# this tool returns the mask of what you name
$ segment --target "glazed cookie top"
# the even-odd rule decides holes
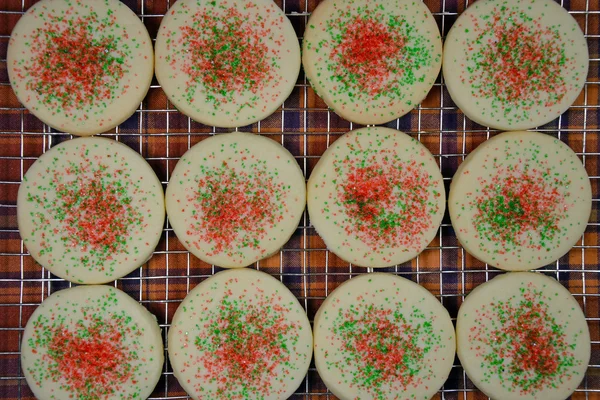
[[[553,0],[479,0],[470,6],[457,20],[448,34],[445,44],[443,69],[445,81],[452,99],[470,119],[482,125],[505,130],[529,129],[551,121],[567,110],[576,99],[583,88],[587,75],[589,59],[587,42],[577,22],[566,10]]]
[[[584,377],[590,358],[590,336],[585,317],[576,299],[556,280],[538,273],[509,273],[497,277],[473,290],[466,298],[459,310],[456,331],[458,342],[458,356],[467,374],[476,386],[493,399],[502,400],[532,399],[564,400],[572,394]]]
[[[432,14],[423,2],[408,0],[324,0],[313,12],[307,24],[303,42],[303,65],[310,83],[319,96],[339,115],[350,121],[363,124],[378,124],[388,122],[409,112],[423,100],[433,85],[440,71],[442,59],[442,45],[440,33]]]
[[[195,399],[217,400],[234,399],[288,399],[300,385],[308,370],[312,355],[312,331],[306,314],[292,293],[278,280],[265,273],[249,269],[237,269],[220,272],[202,282],[189,293],[175,313],[168,337],[169,355],[175,376],[189,395]]]
[[[252,124],[272,114],[292,92],[300,70],[300,49],[294,29],[282,10],[271,0],[178,0],[164,17],[156,41],[156,76],[168,97],[178,109],[195,120],[211,126],[236,127]]]
[[[342,400],[366,399],[430,399],[445,382],[452,368],[456,349],[454,329],[449,314],[439,301],[425,289],[412,281],[391,274],[371,273],[348,280],[329,295],[317,313],[314,321],[315,363],[319,374],[329,389]]]
[[[110,130],[131,116],[148,91],[153,74],[153,54],[152,43],[147,31],[140,19],[124,4],[116,0],[42,0],[30,8],[21,18],[12,32],[7,55],[7,66],[12,87],[20,102],[37,117],[45,123],[61,131],[77,135],[90,135]]]
[[[161,184],[152,169],[140,155],[125,145],[105,138],[92,137],[70,140],[59,144],[42,155],[27,171],[18,192],[17,211],[19,230],[25,245],[34,259],[54,274],[77,283],[104,283],[120,278],[147,261],[159,241],[165,216],[164,197]]]
[[[350,132],[335,141],[325,152],[315,167],[308,182],[308,208],[311,222],[330,250],[346,261],[367,267],[384,267],[398,264],[416,257],[433,239],[441,222],[445,209],[445,194],[442,177],[438,166],[430,152],[420,142],[397,130],[379,127],[369,127]]]
[[[249,133],[236,132],[216,135],[200,142],[185,153],[174,170],[166,192],[166,204],[169,220],[178,238],[187,249],[205,262],[223,267],[243,267],[274,254],[286,243],[297,227],[306,205],[306,189],[304,177],[294,157],[283,147],[272,139]]]
[[[59,291],[50,296],[37,308],[28,321],[23,334],[21,358],[23,372],[29,386],[39,400],[63,399],[146,399],[152,392],[160,377],[164,360],[161,333],[155,317],[142,306],[120,290],[109,286],[81,286]]]
[[[592,195],[590,182],[585,169],[576,154],[565,144],[552,136],[535,132],[506,132],[498,135],[480,145],[463,162],[452,180],[448,202],[451,220],[458,239],[467,251],[479,259],[496,267],[507,270],[526,270],[538,268],[553,262],[568,252],[578,242],[585,230],[591,213]]]

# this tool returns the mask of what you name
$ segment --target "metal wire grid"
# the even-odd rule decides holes
[[[19,348],[24,325],[36,306],[51,293],[71,285],[35,264],[20,240],[16,224],[16,192],[26,170],[42,153],[70,136],[55,132],[35,119],[11,97],[6,70],[6,51],[10,30],[18,18],[30,4],[24,0],[3,0],[0,8],[0,68],[0,118],[0,173],[0,375],[0,398],[33,398],[20,369]],[[598,210],[600,203],[599,87],[598,76],[590,74],[581,98],[565,115],[541,130],[568,142],[581,158],[590,175],[594,194],[593,216],[583,240],[566,256],[544,270],[568,287],[582,305],[592,333],[592,358],[586,377],[572,399],[600,399],[600,296],[598,288],[600,256]],[[184,152],[201,139],[224,130],[200,125],[183,116],[166,101],[159,85],[153,83],[149,94],[131,119],[107,135],[136,149],[148,160],[165,186],[177,161]],[[348,278],[370,271],[344,262],[328,251],[310,224],[309,216],[305,213],[295,234],[279,254],[256,264],[256,268],[268,272],[282,280],[298,298],[311,319],[328,293]],[[138,270],[114,283],[156,314],[165,340],[174,311],[187,292],[199,282],[220,269],[201,262],[186,251],[178,242],[167,220],[159,245],[150,261]],[[245,129],[274,138],[291,151],[307,177],[325,148],[344,132],[359,127],[339,119],[316,97],[302,74],[293,94],[275,115]],[[460,113],[449,98],[440,78],[427,99],[409,115],[387,125],[408,132],[426,145],[438,161],[447,185],[459,163],[478,144],[497,132],[473,124]],[[470,257],[457,242],[446,215],[436,239],[417,260],[384,271],[396,273],[422,284],[438,297],[454,317],[463,298],[472,288],[496,275],[498,271]],[[599,46],[600,4],[595,0],[562,0],[561,4],[570,11],[581,24],[591,48],[591,70],[600,70]],[[488,398],[476,390],[456,360],[449,380],[435,397],[442,399],[483,399]],[[426,0],[444,34],[456,17],[469,4],[467,0]],[[294,24],[300,40],[310,13],[319,1],[303,0],[279,0],[279,4]],[[146,24],[153,37],[170,2],[140,0],[140,4],[129,4]],[[292,399],[333,398],[320,379],[313,365]],[[151,398],[156,399],[188,398],[177,382],[167,361],[160,381]],[[455,123],[448,124],[446,119],[455,117]]]

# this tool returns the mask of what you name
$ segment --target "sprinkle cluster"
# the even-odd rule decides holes
[[[435,183],[432,178],[415,159],[403,159],[396,149],[383,147],[383,142],[377,141],[379,146],[363,148],[354,144],[348,144],[349,153],[347,157],[337,157],[333,164],[335,175],[336,193],[329,198],[345,214],[341,226],[347,234],[355,237],[373,249],[402,247],[418,251],[422,246],[423,234],[433,225],[432,216],[440,212],[437,199],[441,194],[434,189]],[[328,216],[332,210],[326,201],[324,212]]]
[[[292,304],[285,304],[276,292],[268,294],[255,283],[241,294],[234,294],[231,289],[232,285],[240,283],[237,278],[228,280],[224,289],[226,293],[216,306],[205,309],[198,319],[197,324],[202,333],[193,340],[198,352],[192,359],[197,369],[195,376],[198,380],[194,385],[196,392],[204,398],[217,399],[230,399],[266,398],[288,388],[276,389],[274,382],[284,381],[292,371],[297,370],[296,361],[292,356],[298,343],[301,327],[287,317],[293,311]],[[213,391],[204,386],[203,382],[215,383],[217,388]]]
[[[228,161],[224,161],[217,167],[201,165],[199,174],[196,179],[198,183],[197,191],[187,196],[188,202],[193,205],[192,218],[188,227],[187,234],[193,237],[192,245],[200,247],[203,242],[211,245],[209,256],[225,253],[231,257],[237,255],[241,256],[244,249],[260,249],[262,240],[267,236],[268,231],[281,222],[285,217],[287,208],[284,200],[291,188],[279,179],[277,170],[267,167],[267,160],[260,160],[245,150],[238,150],[241,157],[241,163],[231,166]],[[230,145],[237,149],[237,143]]]
[[[468,51],[466,72],[462,72],[461,79],[469,84],[473,95],[480,98],[492,99],[492,107],[501,109],[504,116],[518,121],[530,118],[530,113],[533,107],[551,107],[561,102],[567,90],[567,82],[565,78],[565,70],[571,68],[572,61],[565,54],[565,45],[557,28],[542,26],[540,17],[532,18],[518,6],[510,7],[503,5],[494,8],[491,13],[478,17],[471,15],[474,32],[465,31],[467,39],[466,44]]]
[[[481,367],[485,369],[485,381],[499,380],[502,386],[512,391],[518,391],[524,395],[530,395],[544,389],[555,387],[557,383],[563,382],[572,378],[572,368],[580,363],[574,356],[576,341],[570,344],[564,331],[565,327],[558,323],[550,311],[548,304],[550,300],[543,291],[536,290],[531,283],[520,288],[520,294],[511,297],[505,301],[498,301],[485,305],[478,310],[474,326],[469,337],[472,347],[483,360]]]
[[[515,251],[521,248],[550,251],[556,246],[557,239],[563,231],[560,224],[567,216],[569,210],[572,206],[569,189],[571,182],[568,175],[556,172],[547,154],[538,146],[531,143],[530,156],[525,157],[520,153],[511,155],[511,145],[506,146],[507,160],[489,159],[493,173],[489,178],[478,177],[479,190],[473,195],[473,199],[469,204],[475,211],[472,223],[479,237],[481,249],[489,253],[490,246],[486,245],[491,242],[499,245],[493,247],[493,251],[499,254]],[[516,162],[509,162],[512,158]]]
[[[422,377],[431,373],[433,366],[426,363],[426,355],[440,346],[442,338],[433,330],[431,320],[423,312],[414,306],[409,310],[404,310],[401,302],[391,307],[367,303],[360,296],[354,304],[350,304],[347,309],[340,308],[333,323],[332,334],[340,340],[342,356],[339,360],[326,362],[330,367],[334,367],[340,371],[342,376],[347,378],[351,386],[355,386],[365,391],[374,398],[381,399],[387,398],[390,392],[401,393],[409,388],[415,388],[422,384]]]
[[[41,313],[34,322],[34,333],[28,340],[28,345],[34,355],[39,355],[39,359],[28,370],[38,386],[43,387],[44,380],[59,383],[60,389],[69,393],[72,397],[82,399],[100,399],[115,396],[138,384],[136,376],[141,361],[138,353],[142,346],[140,342],[143,333],[125,312],[111,313],[106,312],[106,304],[118,302],[116,298],[111,295],[81,307],[73,305],[72,312],[82,316],[79,320],[71,322],[68,314],[57,310],[48,318]],[[133,392],[132,397],[139,396],[139,392]]]
[[[358,8],[349,3],[346,7],[340,7],[336,16],[328,19],[326,28],[327,38],[314,45],[319,49],[330,48],[329,60],[326,60],[326,68],[331,74],[331,81],[336,84],[335,90],[346,93],[349,97],[364,100],[375,100],[383,96],[392,100],[401,99],[407,96],[406,87],[423,81],[423,77],[418,71],[431,65],[433,59],[430,47],[425,38],[417,33],[415,27],[408,23],[404,18],[385,11],[383,6]]]
[[[46,172],[52,177],[37,181],[37,176],[31,183],[35,189],[28,192],[26,200],[38,206],[29,215],[35,223],[32,236],[39,237],[41,249],[38,256],[50,257],[49,265],[53,266],[60,263],[75,264],[90,270],[105,269],[108,275],[120,261],[114,256],[131,251],[138,253],[138,248],[128,249],[133,232],[141,230],[146,224],[144,215],[132,200],[146,195],[141,186],[141,182],[133,181],[126,161],[89,155],[88,146],[83,145],[77,149],[79,162],[70,160],[64,163],[57,157],[53,158]],[[60,255],[53,246],[54,241],[61,241],[66,251]],[[58,148],[61,155],[67,159],[64,148]]]
[[[177,37],[169,40],[167,48],[173,54],[170,58],[170,64],[187,75],[185,98],[188,103],[194,103],[198,91],[206,91],[206,99],[216,107],[229,103],[235,103],[240,93],[251,94],[248,104],[240,104],[240,109],[260,101],[266,87],[277,86],[281,78],[277,72],[279,68],[280,48],[283,44],[283,39],[277,34],[277,24],[285,21],[269,21],[255,11],[259,6],[252,2],[245,2],[244,6],[233,7],[221,2],[209,2],[205,7],[193,15],[189,24],[182,27],[180,32],[173,32]]]
[[[128,45],[120,41],[128,38],[127,33],[119,33],[120,29],[115,13],[109,11],[106,16],[99,15],[94,11],[90,11],[88,15],[79,15],[72,6],[62,13],[41,13],[40,17],[44,19],[43,27],[35,30],[26,44],[31,52],[33,58],[23,60],[16,70],[18,78],[24,80],[27,89],[37,93],[44,105],[54,108],[56,112],[71,115],[73,110],[89,110],[93,107],[106,107],[106,103],[121,95],[126,88],[120,86],[121,79],[132,67],[129,63],[132,52]]]

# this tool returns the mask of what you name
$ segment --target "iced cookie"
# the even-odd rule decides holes
[[[303,40],[303,67],[312,86],[317,93],[338,115],[352,122],[363,124],[379,124],[387,122],[407,114],[425,98],[433,85],[440,71],[442,59],[442,45],[440,33],[432,14],[423,2],[406,0],[324,0],[313,12],[307,24]]]
[[[430,399],[441,387],[448,377],[454,360],[456,344],[454,330],[449,314],[439,301],[425,289],[412,281],[391,274],[371,273],[354,278],[342,284],[328,296],[315,316],[314,325],[315,363],[319,374],[330,391],[342,400],[365,399]]]
[[[273,140],[253,134],[236,132],[214,136],[200,142],[184,154],[174,170],[166,192],[166,204],[169,220],[178,238],[187,249],[205,262],[223,267],[244,267],[269,256],[278,251],[289,239],[297,227],[306,205],[306,190],[304,176],[293,156],[283,147]]]
[[[542,274],[530,273],[509,273],[497,277],[473,290],[466,298],[459,310],[456,329],[459,359],[466,373],[476,386],[492,399],[499,400],[535,399],[558,400],[569,398],[584,377],[590,358],[590,337],[585,318],[577,301],[559,282]]]
[[[371,127],[349,132],[334,142],[325,152],[315,167],[308,182],[308,209],[311,222],[329,249],[344,260],[366,267],[387,267],[413,259],[432,241],[441,222],[445,209],[445,193],[441,173],[432,155],[420,142],[401,132],[389,128]]]
[[[18,227],[25,245],[34,259],[57,276],[78,283],[105,283],[122,277],[146,262],[159,242],[165,216],[164,197],[161,184],[152,169],[140,155],[125,145],[109,139],[93,137],[70,140],[62,143],[42,155],[28,170],[19,189],[17,204]]]
[[[280,8],[271,0],[178,0],[163,18],[156,40],[156,76],[169,99],[180,111],[197,121],[211,126],[228,127],[246,126],[263,119],[273,113],[291,93],[298,77],[301,62],[298,40],[291,23]]]
[[[470,119],[482,125],[504,130],[513,130],[529,129],[552,121],[568,109],[580,94],[586,80],[589,62],[587,42],[576,20],[554,0],[479,0],[462,13],[454,24],[445,41],[443,71],[445,82],[453,101]]]
[[[30,8],[21,18],[13,30],[9,43],[7,57],[7,68],[12,87],[19,101],[40,120],[58,130],[77,135],[91,135],[112,129],[132,115],[148,91],[153,74],[153,55],[152,42],[142,22],[125,4],[116,0],[42,0]]]
[[[507,270],[530,270],[552,263],[565,254],[575,245],[585,231],[591,211],[592,195],[590,182],[585,169],[576,154],[565,144],[552,136],[535,132],[507,132],[496,136],[483,143],[464,160],[452,180],[448,202],[451,221],[458,239],[465,249],[475,257],[493,266]]]
[[[291,292],[278,280],[265,273],[249,269],[238,269],[220,272],[202,282],[189,293],[175,313],[168,337],[169,356],[176,379],[193,399],[219,400],[232,399],[288,399],[300,385],[308,370],[312,355],[312,331],[305,312]]]
[[[150,396],[160,377],[164,360],[161,333],[155,317],[142,306],[120,290],[109,286],[81,286],[59,291],[47,298],[35,311],[29,319],[24,331],[21,349],[21,366],[29,387],[37,399],[43,400],[60,399],[145,399]]]

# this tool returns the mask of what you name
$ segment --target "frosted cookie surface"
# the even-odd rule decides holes
[[[180,111],[197,121],[211,126],[236,127],[248,125],[263,119],[273,113],[291,93],[298,77],[301,61],[298,40],[291,23],[280,8],[271,0],[178,0],[163,19],[156,39],[156,76],[168,97]]]
[[[440,33],[432,14],[423,2],[407,0],[325,0],[314,10],[307,24],[303,40],[303,65],[310,83],[320,97],[340,116],[350,121],[367,125],[385,123],[408,113],[426,97],[439,73],[442,60],[442,45]]]
[[[529,129],[552,121],[568,109],[580,94],[586,80],[589,63],[588,45],[576,20],[554,0],[479,0],[462,13],[452,27],[445,41],[443,71],[445,82],[449,92],[456,105],[472,120],[482,125],[504,130]]]
[[[507,270],[526,270],[535,269],[553,262],[568,252],[578,242],[585,230],[591,213],[592,195],[590,182],[586,171],[578,157],[566,144],[551,136],[535,132],[506,132],[498,135],[488,140],[475,149],[464,161],[458,169],[452,181],[448,201],[451,220],[458,239],[467,251],[479,259],[493,266]]]
[[[161,333],[155,317],[142,306],[120,290],[109,286],[81,286],[59,291],[47,298],[35,311],[29,319],[23,334],[21,358],[21,365],[28,384],[38,400],[59,399],[145,399],[150,396],[160,377],[164,360]]]
[[[175,313],[168,337],[169,355],[175,376],[189,395],[195,399],[286,399],[294,393],[307,373],[312,355],[312,331],[305,312],[291,292],[278,280],[265,273],[249,269],[238,269],[220,272],[202,282],[189,293]]]
[[[579,304],[571,294],[556,280],[540,274],[520,272],[501,275],[473,290],[465,299],[459,310],[456,329],[459,359],[468,376],[478,388],[493,399],[500,400],[535,399],[562,400],[568,398],[583,379],[590,359],[590,339],[589,330]]]
[[[335,141],[325,152],[315,167],[308,182],[308,208],[311,222],[330,250],[346,261],[367,267],[387,267],[407,261],[417,256],[433,239],[441,222],[445,209],[445,193],[441,173],[432,155],[420,142],[401,132],[389,128],[369,127],[350,132]]]
[[[108,139],[94,137],[76,139],[63,142],[42,155],[29,169],[24,177],[18,192],[17,209],[19,231],[26,247],[36,261],[59,277],[78,283],[104,283],[120,278],[146,262],[151,255],[159,241],[165,216],[164,197],[161,185],[153,170],[140,155],[125,145]]]
[[[237,132],[217,135],[202,141],[185,153],[174,170],[166,192],[166,204],[169,220],[178,238],[187,249],[205,262],[223,267],[243,267],[274,254],[286,243],[297,227],[306,203],[306,190],[304,177],[294,157],[283,147],[273,140],[253,134]]]
[[[12,32],[7,55],[7,66],[12,87],[20,102],[37,117],[45,123],[61,131],[77,135],[90,135],[110,130],[131,116],[148,91],[153,74],[153,54],[152,43],[147,31],[140,19],[124,4],[117,0],[43,0],[31,7],[21,18]]]
[[[316,314],[314,322],[315,362],[319,374],[330,391],[342,400],[363,399],[430,399],[446,381],[451,370],[455,354],[455,333],[449,314],[439,301],[425,289],[412,281],[391,274],[372,273],[356,277],[342,284],[328,296]]]

